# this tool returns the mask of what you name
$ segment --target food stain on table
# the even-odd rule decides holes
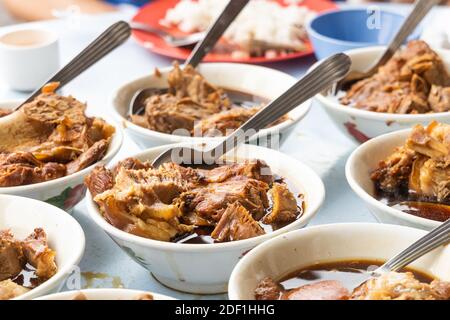
[[[93,288],[104,287],[106,281],[110,281],[111,283],[111,287],[114,288],[123,288],[124,286],[120,277],[116,276],[112,276],[106,273],[94,272],[82,272],[81,274],[85,281],[85,283],[83,286],[84,289],[89,288]]]

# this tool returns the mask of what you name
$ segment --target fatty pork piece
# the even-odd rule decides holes
[[[368,281],[358,288],[353,291],[351,298],[353,300],[450,300],[450,282],[435,280],[430,284],[422,283],[416,279],[411,272],[400,273],[394,272],[389,272],[378,277],[369,279]]]
[[[250,108],[236,107],[229,110],[214,114],[209,117],[203,119],[196,124],[193,130],[193,136],[226,136],[240,127],[260,110],[262,108],[256,107]]]
[[[274,183],[272,188],[270,189],[269,194],[272,200],[272,211],[262,219],[265,224],[286,224],[295,221],[298,215],[298,211],[297,202],[294,195],[290,191],[285,184],[278,183]]]
[[[57,268],[55,260],[56,252],[48,247],[47,236],[44,230],[40,228],[36,228],[33,233],[28,236],[22,243],[23,252],[27,260],[32,266],[36,268],[35,272],[37,276],[41,278],[48,279],[57,273]]]
[[[219,242],[224,242],[242,240],[265,234],[264,230],[252,216],[247,209],[237,202],[235,202],[227,207],[216,226],[211,235],[212,238]]]
[[[427,197],[435,198],[439,201],[450,200],[450,125],[440,124],[433,122],[426,128],[419,125],[414,128],[406,143],[407,147],[419,154],[413,163],[411,175],[409,181],[409,188],[417,194]]]
[[[62,164],[51,162],[45,163],[38,160],[29,152],[15,152],[11,153],[0,153],[0,187],[8,187],[24,185],[48,181],[62,177],[66,175],[66,166]]]
[[[23,253],[21,245],[19,241],[15,240],[13,234],[8,230],[4,231],[0,231],[0,281],[16,277],[22,270],[26,263],[25,257]]]
[[[441,58],[423,41],[410,41],[406,48],[399,50],[384,66],[380,67],[378,72],[370,78],[364,79],[356,83],[347,91],[346,96],[341,99],[342,104],[353,104],[357,108],[378,112],[405,114],[412,114],[434,112],[441,112],[447,110],[450,106],[445,104],[448,94],[447,90],[450,85],[450,77]]]
[[[272,278],[268,277],[266,277],[260,282],[254,292],[256,301],[257,300],[276,300],[280,299],[281,296],[284,291],[284,288],[273,280]]]
[[[186,213],[194,213],[200,217],[209,221],[219,221],[223,214],[230,204],[238,202],[257,220],[261,219],[269,205],[268,196],[267,198],[268,185],[264,182],[253,179],[245,178],[241,179],[228,180],[220,183],[211,183],[204,187],[199,188],[183,193],[180,198],[181,206],[181,210]]]
[[[179,99],[188,98],[210,110],[225,110],[231,108],[231,102],[221,89],[211,84],[199,73],[192,66],[188,65],[181,69],[178,63],[174,61],[173,68],[168,77],[169,91]]]
[[[302,286],[298,288],[286,291],[281,298],[283,300],[348,300],[350,296],[350,292],[338,281],[332,280],[326,280],[324,281],[320,281]]]
[[[0,281],[0,300],[7,300],[12,299],[24,294],[30,290],[30,289],[24,287],[17,284],[11,280],[7,279],[8,280]]]

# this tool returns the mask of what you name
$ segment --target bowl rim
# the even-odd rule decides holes
[[[113,121],[107,119],[107,117],[100,117],[103,119],[110,125],[114,127],[115,131],[112,138],[107,152],[103,158],[95,163],[81,170],[70,175],[55,179],[43,182],[32,184],[18,186],[6,187],[0,187],[0,193],[13,194],[19,192],[25,192],[37,188],[50,188],[60,184],[65,185],[69,183],[73,180],[83,177],[89,172],[97,165],[101,162],[109,162],[120,150],[122,146],[124,137],[123,131],[120,125],[118,125]],[[22,102],[21,100],[2,100],[0,103],[0,108],[3,108],[8,105],[16,105]]]
[[[138,126],[129,120],[121,114],[115,101],[119,93],[134,83],[142,81],[154,76],[153,73],[151,73],[126,82],[116,89],[109,98],[110,104],[112,107],[112,114],[116,121],[121,124],[125,128],[146,139],[155,139],[169,141],[172,143],[188,142],[197,143],[207,141],[218,141],[224,137],[201,137],[181,136],[156,131]],[[297,123],[308,114],[311,108],[312,99],[310,99],[297,107],[288,114],[291,115],[293,111],[302,109],[295,118],[290,118],[272,127],[261,130],[250,139],[254,139],[268,135],[272,132],[279,133]],[[225,67],[224,70],[235,70],[232,68],[245,68],[249,70],[260,70],[273,73],[285,77],[294,84],[297,79],[290,74],[264,66],[251,64],[223,62],[212,62],[208,63],[200,63],[199,68],[213,68],[217,66]],[[172,70],[172,66],[158,68],[160,73],[165,74]]]
[[[352,116],[372,120],[404,122],[426,122],[441,117],[450,117],[450,111],[421,114],[395,114],[382,112],[378,112],[359,109],[347,106],[335,101],[322,93],[318,93],[315,97],[318,101],[326,107],[341,112],[346,113]],[[364,55],[370,53],[375,53],[382,52],[387,46],[369,46],[371,47],[353,49],[343,52],[351,58],[354,56]],[[432,48],[441,57],[448,53],[440,49]],[[309,68],[308,72],[317,66],[318,62],[317,62]],[[447,65],[447,69],[450,69],[450,65]]]
[[[352,152],[347,161],[345,167],[345,174],[347,181],[351,188],[365,203],[375,207],[401,220],[411,223],[429,228],[434,228],[442,224],[442,222],[415,216],[393,208],[381,202],[368,193],[360,184],[354,175],[354,171],[355,163],[359,162],[362,155],[367,153],[372,146],[378,144],[383,141],[387,141],[397,137],[406,136],[410,133],[412,129],[405,129],[392,132],[378,136],[360,145]]]
[[[307,228],[291,231],[273,238],[261,244],[246,255],[237,263],[232,272],[229,280],[228,289],[228,293],[230,300],[234,300],[239,299],[240,293],[242,292],[238,277],[242,274],[242,269],[253,263],[258,257],[266,254],[271,251],[272,246],[288,238],[293,238],[297,240],[314,233],[326,233],[333,229],[343,234],[350,232],[356,229],[367,228],[372,230],[377,228],[381,234],[388,230],[393,231],[398,230],[402,230],[402,232],[407,232],[411,234],[415,234],[419,237],[425,235],[427,231],[407,226],[391,224],[385,224],[373,222],[372,223],[364,222],[347,222],[345,223],[335,223],[312,226]]]
[[[79,293],[89,294],[100,295],[111,293],[117,294],[118,295],[123,294],[127,295],[128,294],[132,295],[147,294],[151,294],[157,300],[178,300],[174,298],[163,294],[150,291],[141,290],[137,289],[119,288],[89,288],[87,289],[73,290],[54,293],[38,297],[32,300],[60,300],[61,298],[65,298],[69,296],[74,295],[74,296]]]
[[[302,215],[300,218],[284,227],[270,233],[247,239],[229,242],[210,244],[186,244],[160,241],[137,236],[121,230],[111,225],[104,219],[92,197],[91,193],[87,189],[86,199],[86,203],[88,214],[95,223],[108,234],[121,240],[145,247],[151,247],[166,251],[177,252],[210,252],[220,250],[232,251],[244,247],[251,247],[263,242],[278,235],[285,233],[294,226],[306,225],[317,213],[323,204],[325,197],[325,187],[322,180],[317,173],[306,165],[296,159],[274,150],[252,145],[245,145],[245,148],[266,150],[264,152],[272,152],[278,157],[283,157],[291,160],[297,162],[297,172],[306,172],[317,186],[317,190],[309,190],[309,193],[314,193],[318,195],[317,203],[310,203],[305,211],[307,214]],[[132,157],[145,157],[151,153],[160,152],[172,147],[189,145],[188,144],[176,144],[157,147],[142,151],[131,156]],[[117,162],[109,165],[109,167],[114,166]],[[305,183],[302,188],[307,189]]]
[[[8,201],[20,201],[38,204],[47,208],[47,210],[38,213],[41,215],[49,217],[48,219],[53,221],[54,216],[58,216],[58,219],[63,219],[67,224],[71,226],[71,237],[79,238],[77,242],[79,246],[72,247],[70,251],[70,256],[62,265],[58,265],[57,273],[45,282],[33,289],[17,297],[13,298],[13,300],[23,300],[33,296],[39,296],[40,292],[44,292],[51,289],[65,278],[69,274],[72,267],[78,265],[84,254],[86,244],[86,240],[83,228],[81,226],[76,219],[61,209],[42,201],[14,195],[0,194],[0,200],[5,199]],[[22,224],[26,224],[25,220]]]
[[[350,12],[363,12],[367,13],[368,8],[366,7],[356,6],[358,7],[354,7],[346,9],[333,9],[325,11],[319,14],[313,18],[307,21],[306,25],[307,33],[320,40],[339,45],[349,46],[353,47],[358,48],[362,46],[373,46],[377,44],[376,42],[365,42],[342,40],[324,35],[318,31],[313,27],[313,23],[320,19],[331,15],[335,15],[344,14]],[[405,19],[405,16],[393,10],[384,8],[379,8],[380,12],[386,13],[395,16]]]

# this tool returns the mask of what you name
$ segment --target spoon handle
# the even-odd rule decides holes
[[[210,152],[214,160],[218,160],[221,156],[241,143],[247,142],[249,138],[260,130],[265,128],[270,124],[277,120],[282,116],[317,94],[328,88],[347,74],[351,65],[351,61],[349,57],[343,53],[339,53],[321,62],[317,67],[307,74],[284,93],[266,106],[230,135],[219,145]]]
[[[220,15],[209,29],[206,34],[206,35],[202,41],[198,43],[185,63],[196,67],[215,45],[219,39],[240,12],[249,1],[250,0],[230,0],[225,8]]]
[[[59,82],[59,89],[64,86],[108,54],[127,40],[131,34],[131,30],[127,22],[119,21],[111,26],[71,61],[43,85],[52,82]],[[27,98],[28,99],[14,110],[16,110],[32,100],[41,93],[43,86],[34,92]]]
[[[441,2],[441,0],[417,0],[415,4],[413,9],[402,25],[400,29],[395,36],[391,41],[383,55],[374,68],[378,69],[378,67],[383,65],[387,63],[390,58],[391,58],[404,42],[408,36],[412,33],[417,26],[427,14],[433,7]]]
[[[450,219],[449,219],[438,227],[434,229],[426,235],[415,242],[406,249],[388,261],[383,265],[373,272],[376,274],[381,274],[390,271],[397,271],[401,269],[422,256],[436,248],[442,245],[446,244],[450,242]]]

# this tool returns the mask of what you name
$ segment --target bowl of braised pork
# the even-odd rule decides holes
[[[397,272],[388,272],[376,278],[368,278],[367,272],[379,266],[425,235],[425,231],[402,226],[364,223],[339,224],[315,226],[287,233],[272,239],[254,249],[238,263],[231,276],[229,286],[229,298],[233,300],[450,300],[450,294],[450,245],[442,246],[417,260],[406,268]]]
[[[76,267],[83,255],[85,246],[85,237],[82,229],[76,220],[56,207],[43,202],[31,199],[8,195],[0,195],[0,300],[19,299],[30,299],[57,291],[61,288],[66,278],[71,274],[77,271]]]
[[[374,216],[381,222],[407,225],[419,228],[430,230],[450,218],[450,125],[436,122],[432,122],[427,126],[417,125],[411,130],[404,130],[380,136],[365,143],[355,150],[349,158],[346,167],[346,175],[348,182],[353,190],[365,203]]]
[[[450,123],[450,56],[446,50],[433,50],[425,42],[418,40],[409,42],[406,46],[401,48],[384,66],[380,67],[377,73],[371,77],[361,80],[334,94],[328,92],[317,95],[315,100],[318,104],[322,105],[332,120],[341,130],[347,136],[360,143],[364,142],[382,134],[412,127],[416,124],[426,125],[433,120]],[[346,52],[352,60],[352,70],[366,71],[379,59],[386,47],[369,47]]]
[[[133,81],[124,85],[115,92],[112,99],[113,111],[117,121],[121,123],[126,131],[139,146],[146,148],[176,143],[195,143],[220,139],[237,129],[269,102],[276,98],[294,84],[296,79],[282,72],[261,66],[231,63],[213,63],[201,64],[196,70],[190,66],[184,67],[174,63],[173,67],[157,69],[150,75]],[[291,132],[296,124],[307,114],[310,108],[310,102],[306,102],[252,137],[251,141],[257,141],[259,145],[268,146],[272,141],[283,142]],[[136,93],[143,88],[156,88],[155,93],[141,103],[143,107],[134,114],[129,115],[129,105]]]
[[[166,146],[150,149],[109,167],[98,166],[85,180],[89,190],[87,200],[89,215],[131,258],[150,271],[157,280],[171,288],[186,292],[210,294],[226,292],[228,279],[235,264],[249,251],[266,240],[279,234],[305,226],[314,216],[323,202],[325,191],[322,181],[313,171],[300,162],[277,151],[253,145],[244,145],[226,155],[222,164],[211,167],[186,167],[173,162],[166,163],[157,168],[151,166],[152,160],[169,147]]]
[[[55,86],[49,85],[43,93],[17,111],[12,113],[8,110],[18,105],[20,101],[8,101],[0,103],[0,157],[0,194],[9,194],[27,197],[47,202],[65,210],[70,210],[84,197],[86,189],[83,184],[83,177],[92,170],[95,164],[107,163],[120,149],[122,142],[122,131],[100,118],[86,115],[87,105],[70,96],[64,97],[54,93]]]
[[[82,301],[97,300],[156,300],[175,300],[175,299],[164,295],[155,293],[138,290],[122,289],[114,288],[104,288],[100,289],[87,289],[76,291],[67,291],[48,295],[40,297],[34,300],[78,300]]]

